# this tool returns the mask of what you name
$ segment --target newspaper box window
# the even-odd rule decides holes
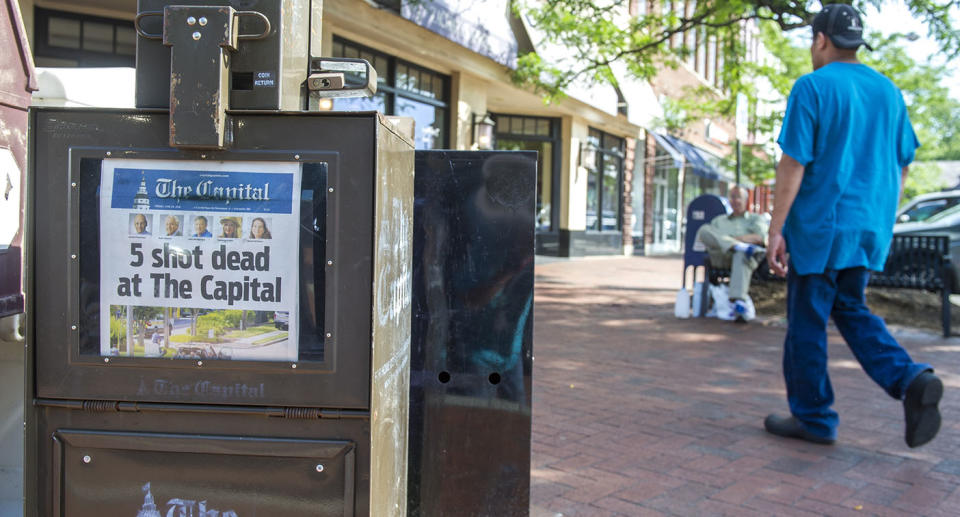
[[[324,296],[324,277],[314,273],[314,265],[322,264],[325,244],[326,164],[258,161],[211,162],[183,160],[107,159],[82,166],[80,216],[82,249],[85,255],[80,277],[83,332],[79,344],[81,354],[131,358],[254,361],[324,361]]]
[[[298,263],[300,208],[300,179],[298,163],[266,162],[209,163],[180,161],[104,159],[102,164],[99,206],[100,266],[99,353],[104,356],[118,356],[175,359],[215,359],[285,361],[298,361]],[[194,221],[194,231],[185,235],[179,230],[183,219]],[[215,239],[209,228],[214,220],[218,229]]]

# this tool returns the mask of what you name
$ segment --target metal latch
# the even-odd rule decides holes
[[[228,6],[166,6],[163,11],[140,12],[135,19],[135,30],[142,38],[162,40],[164,45],[171,48],[170,97],[170,144],[173,148],[224,149],[225,143],[226,109],[228,105],[228,82],[230,66],[229,52],[236,52],[239,40],[256,40],[268,37],[272,30],[269,19],[261,13],[254,11],[237,11]],[[237,18],[246,16],[255,17],[262,21],[264,28],[260,34],[239,34]],[[141,26],[141,19],[155,16],[163,16],[163,33],[158,35],[145,32]]]
[[[312,61],[310,73],[307,80],[307,86],[312,95],[323,98],[364,97],[374,96],[377,89],[377,73],[370,63],[363,59],[341,58],[317,58]]]

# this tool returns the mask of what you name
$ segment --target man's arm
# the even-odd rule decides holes
[[[770,266],[778,276],[785,276],[787,272],[786,245],[782,235],[782,228],[789,213],[801,185],[804,171],[804,166],[789,155],[784,153],[777,167],[774,194],[774,208],[769,228],[767,261]]]
[[[753,213],[748,214],[752,223],[750,226],[750,233],[745,234],[738,237],[737,238],[744,242],[762,247],[766,247],[766,240],[769,228],[768,222],[762,215]]]
[[[764,236],[760,234],[754,233],[750,233],[752,234],[747,234],[735,236],[733,238],[749,244],[760,246],[764,246]]]

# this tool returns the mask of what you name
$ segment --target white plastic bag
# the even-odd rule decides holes
[[[709,289],[713,306],[708,316],[714,316],[723,320],[730,320],[734,319],[732,308],[729,298],[728,286],[724,283],[719,285],[710,285]]]
[[[685,288],[681,288],[677,293],[675,303],[675,317],[685,319],[690,317],[690,296],[688,292]]]
[[[722,320],[731,321],[735,319],[737,315],[734,309],[734,304],[729,299],[729,294],[728,285],[722,284],[720,285],[710,285],[709,289],[710,293],[710,297],[713,303],[711,308],[706,315],[708,317],[715,317]],[[743,302],[745,306],[746,310],[743,316],[746,321],[750,321],[756,318],[756,311],[754,303],[748,295]]]
[[[744,319],[748,321],[754,320],[756,317],[756,311],[754,303],[748,295],[744,301],[746,307],[746,311],[744,315]]]
[[[692,306],[692,317],[700,317],[702,307],[704,302],[702,294],[703,288],[703,282],[695,282],[693,287]]]

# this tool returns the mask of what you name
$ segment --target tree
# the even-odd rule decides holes
[[[126,331],[137,337],[137,346],[143,346],[147,328],[151,320],[157,317],[164,309],[161,307],[137,306],[132,306],[132,318],[133,328]],[[127,310],[130,310],[129,305]],[[127,352],[132,354],[132,351]]]
[[[908,176],[903,188],[903,193],[901,202],[905,203],[917,195],[925,193],[938,191],[946,187],[941,177],[941,168],[934,163],[926,162],[928,163],[916,163],[911,166]]]
[[[126,323],[125,319],[121,319],[111,312],[110,319],[110,344],[112,348],[115,344],[118,350],[125,340],[127,334]]]
[[[949,73],[945,66],[919,63],[909,57],[899,42],[900,35],[885,38],[874,32],[867,39],[873,43],[874,51],[861,51],[858,55],[863,62],[890,78],[902,90],[912,123],[922,146],[917,152],[917,161],[960,159],[960,101],[950,97],[948,88],[942,85]],[[764,25],[762,33],[764,43],[780,60],[775,66],[757,67],[755,72],[767,78],[782,97],[786,98],[793,83],[798,77],[811,70],[809,50],[796,46],[778,30],[770,25]],[[766,120],[759,121],[760,127],[769,131],[779,122],[780,114],[776,113]],[[937,190],[933,183],[924,180],[923,184]]]
[[[894,38],[883,39],[874,34],[873,41],[879,41],[874,51],[861,53],[861,60],[893,80],[903,93],[912,124],[922,145],[915,158],[919,161],[949,159],[953,156],[960,156],[960,101],[950,98],[948,88],[942,85],[948,73],[945,67],[919,63],[910,58],[901,46],[896,45]]]
[[[731,117],[736,110],[736,100],[741,94],[753,105],[762,100],[755,78],[757,73],[769,78],[774,88],[784,96],[792,83],[774,73],[771,67],[746,61],[741,25],[750,19],[760,22],[766,37],[772,32],[781,33],[774,42],[785,48],[789,46],[781,32],[808,26],[820,8],[820,2],[780,0],[699,0],[686,2],[677,0],[640,1],[650,6],[645,14],[629,16],[630,0],[529,0],[516,3],[515,9],[543,36],[546,43],[556,45],[568,51],[565,57],[550,63],[534,52],[520,55],[514,77],[515,82],[535,87],[549,101],[563,96],[563,91],[576,81],[617,85],[618,79],[613,71],[615,65],[634,77],[648,79],[654,77],[662,66],[675,67],[693,52],[683,34],[703,34],[719,41],[720,83],[726,95],[718,95],[708,87],[688,91],[685,100],[696,109],[679,106],[678,112],[691,119],[706,112]],[[955,31],[950,22],[951,2],[939,3],[934,0],[906,0],[907,7],[914,15],[927,23],[930,35],[939,42],[945,55],[952,58],[960,53],[960,31]],[[810,57],[793,52],[780,55],[782,68],[795,79]],[[869,5],[880,7],[884,0],[858,0],[852,3],[859,8]],[[751,122],[761,129],[771,121],[756,119]]]

